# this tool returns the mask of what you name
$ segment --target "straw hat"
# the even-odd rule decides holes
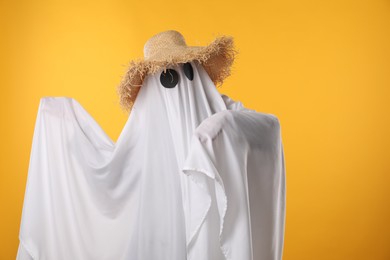
[[[216,86],[221,85],[226,77],[230,76],[230,69],[235,57],[238,52],[234,48],[233,36],[217,36],[208,46],[187,46],[184,38],[182,34],[175,30],[167,30],[154,35],[145,43],[143,51],[144,53],[144,58],[130,61],[126,72],[117,88],[117,92],[119,96],[121,107],[128,111],[130,110],[134,102],[145,77],[162,69],[166,72],[167,67],[169,66],[196,60],[201,63]]]

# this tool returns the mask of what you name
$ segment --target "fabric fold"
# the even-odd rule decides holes
[[[191,142],[190,153],[189,153],[182,170],[192,180],[194,185],[189,189],[194,192],[189,195],[190,201],[191,212],[197,212],[197,215],[192,214],[188,222],[191,223],[189,230],[190,235],[187,239],[187,245],[189,250],[188,254],[192,256],[191,252],[196,236],[199,232],[207,216],[212,217],[210,214],[212,195],[213,190],[209,188],[210,185],[214,185],[214,189],[216,201],[216,205],[218,209],[219,222],[218,237],[218,247],[214,247],[217,251],[220,246],[221,251],[226,259],[228,257],[227,252],[221,244],[221,235],[223,228],[223,223],[227,205],[227,201],[222,180],[214,164],[207,151],[198,138],[194,135]],[[214,257],[219,253],[209,252],[209,255],[207,259],[218,259]],[[215,226],[211,226],[209,230],[216,230]],[[195,256],[188,259],[197,259]],[[207,252],[208,251],[200,250],[199,251]],[[198,191],[195,186],[199,188]],[[213,242],[212,240],[207,243]]]

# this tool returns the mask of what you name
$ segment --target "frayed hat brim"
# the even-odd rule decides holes
[[[144,80],[147,75],[152,74],[160,70],[165,70],[167,67],[175,65],[179,63],[185,63],[191,61],[198,61],[205,69],[212,81],[217,87],[221,85],[225,79],[230,75],[232,64],[238,52],[234,47],[234,41],[232,36],[219,36],[212,41],[209,45],[203,47],[195,46],[188,46],[185,51],[176,56],[173,55],[168,57],[164,60],[150,60],[140,59],[130,61],[128,68],[117,88],[117,93],[119,97],[120,106],[125,110],[129,112],[133,105],[137,95]]]

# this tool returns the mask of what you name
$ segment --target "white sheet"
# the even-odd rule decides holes
[[[146,78],[127,121],[116,143],[112,141],[94,119],[73,97],[41,97],[33,137],[19,236],[20,242],[16,259],[89,259],[93,260],[136,259],[182,260],[187,259],[262,259],[282,259],[284,238],[286,191],[284,158],[280,125],[276,116],[247,109],[240,103],[220,94],[202,66],[196,62],[191,62],[194,70],[194,80],[188,80],[179,66],[171,67],[179,73],[179,84],[174,88],[165,88],[161,86],[158,72]]]

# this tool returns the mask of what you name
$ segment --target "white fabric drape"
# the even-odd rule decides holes
[[[191,62],[194,72],[193,81],[188,80],[179,65],[172,67],[179,73],[179,84],[173,88],[164,88],[159,81],[160,73],[146,77],[127,121],[116,142],[112,141],[90,114],[72,97],[41,97],[33,137],[19,236],[20,241],[17,256],[18,260],[37,259],[89,259],[93,260],[140,259],[176,260],[191,259],[236,259],[240,260],[259,259],[263,260],[282,259],[284,238],[286,191],[284,157],[280,125],[276,116],[247,109],[240,103],[220,94],[202,66],[196,62]]]

